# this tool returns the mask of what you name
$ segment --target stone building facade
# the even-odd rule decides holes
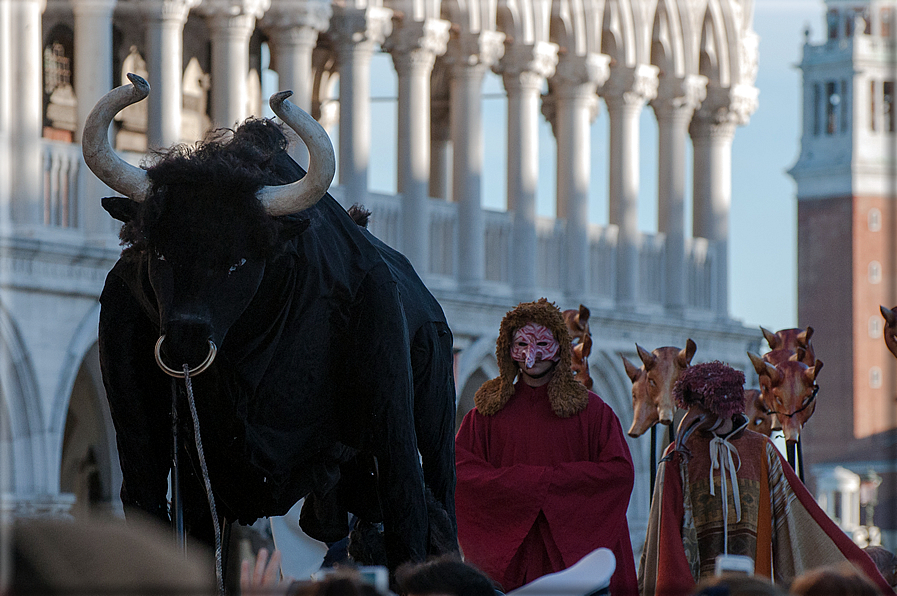
[[[112,132],[117,149],[134,164],[148,149],[197,140],[208,127],[230,126],[262,111],[262,54],[268,52],[282,88],[331,131],[338,157],[338,177],[331,193],[346,206],[359,201],[375,211],[371,231],[406,253],[443,306],[455,336],[458,415],[467,412],[478,384],[497,374],[493,345],[501,317],[519,301],[545,296],[564,308],[589,307],[594,345],[590,361],[595,387],[628,427],[632,413],[630,386],[619,355],[636,360],[635,343],[648,348],[697,342],[697,362],[718,358],[750,371],[746,350],[759,351],[760,334],[729,317],[727,256],[732,144],[736,127],[746,124],[756,105],[757,38],[752,29],[752,0],[428,0],[351,0],[0,0],[0,463],[4,514],[20,515],[118,508],[120,472],[97,359],[98,293],[119,251],[114,222],[100,207],[99,198],[111,194],[84,166],[79,145],[81,126],[96,100],[134,71],[145,76],[153,88],[148,100],[123,111]],[[371,60],[382,52],[391,57],[396,79],[396,193],[376,193],[369,188],[371,153],[382,149],[371,137]],[[505,148],[507,211],[483,208],[483,81],[488,72],[500,75],[507,115]],[[648,107],[654,112],[658,136],[657,231],[644,233],[638,223],[640,163],[639,126]],[[637,468],[636,490],[629,510],[634,545],[642,543],[649,505],[649,439],[630,441]],[[602,106],[609,124],[607,178],[593,172],[589,131]],[[556,176],[555,217],[536,216],[536,187],[539,176]],[[608,187],[608,226],[589,223],[589,189],[596,184]],[[555,146],[541,149],[536,132],[542,117],[552,122]],[[538,155],[556,150],[556,172],[539,172]],[[693,152],[692,186],[686,187],[687,152]]]

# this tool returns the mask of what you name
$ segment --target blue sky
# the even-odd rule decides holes
[[[823,0],[755,0],[753,28],[760,37],[758,78],[759,106],[748,125],[737,130],[733,146],[729,300],[731,315],[750,327],[761,325],[772,330],[796,326],[796,186],[786,172],[794,163],[799,152],[801,111],[800,64],[804,28],[811,27],[811,40],[821,40],[825,8]],[[503,210],[506,204],[505,181],[506,106],[500,77],[490,73],[485,80],[484,91],[490,99],[484,101],[485,163],[482,201],[487,208]],[[393,193],[396,187],[395,150],[395,101],[374,101],[372,105],[372,150],[369,179],[372,190]],[[651,234],[657,228],[657,128],[652,109],[646,107],[641,117],[640,229]],[[590,200],[590,220],[597,224],[607,224],[608,119],[603,104],[592,128],[592,188]],[[540,177],[536,212],[545,217],[554,216],[555,148],[549,124],[540,119]],[[390,56],[377,53],[372,62],[372,97],[395,98],[396,80]],[[686,184],[691,185],[689,154]],[[266,88],[278,84],[266,78]],[[334,143],[339,136],[333,131]]]

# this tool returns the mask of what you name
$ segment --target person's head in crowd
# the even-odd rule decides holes
[[[873,582],[849,563],[845,563],[841,565],[822,567],[810,570],[796,578],[791,584],[790,593],[794,596],[881,596],[881,592]]]
[[[897,555],[886,549],[880,546],[867,546],[864,550],[870,557],[873,561],[887,583],[893,587],[897,587]]]
[[[727,573],[722,575],[708,577],[698,582],[692,592],[692,596],[787,596],[786,592],[774,584],[768,579],[758,576],[735,573]]]
[[[455,556],[447,555],[419,564],[405,564],[396,571],[396,582],[400,596],[494,596],[496,592],[490,579],[475,567],[462,561]]]
[[[358,573],[350,569],[335,572],[318,581],[311,581],[293,582],[286,591],[286,596],[387,596],[374,586],[362,581]]]
[[[213,558],[204,548],[189,544],[185,554],[177,547],[172,533],[157,523],[137,520],[95,519],[76,520],[57,518],[21,518],[12,523],[12,573],[10,594],[22,595],[85,594],[127,594],[133,596],[156,594],[212,594],[216,593]]]

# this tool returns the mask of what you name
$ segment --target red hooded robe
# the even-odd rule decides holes
[[[502,376],[485,383],[476,394],[476,407],[465,416],[456,438],[457,487],[456,508],[460,543],[466,559],[483,570],[508,592],[541,576],[569,567],[598,547],[611,548],[616,558],[616,570],[609,585],[612,595],[627,596],[637,594],[637,580],[626,515],[634,480],[633,464],[619,420],[610,407],[595,394],[587,391],[569,375],[570,349],[559,310],[557,320],[542,301],[521,305],[503,320],[496,352]],[[523,383],[512,384],[516,366],[510,359],[508,348],[512,332],[530,320],[546,326],[561,340],[560,360],[550,383],[536,389]]]

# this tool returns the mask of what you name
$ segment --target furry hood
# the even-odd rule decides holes
[[[559,358],[552,377],[547,385],[549,399],[553,410],[559,417],[568,418],[584,410],[588,403],[588,390],[576,380],[571,369],[571,357],[572,351],[571,340],[560,310],[555,304],[542,298],[535,302],[521,303],[507,314],[502,320],[496,345],[496,354],[500,376],[485,383],[475,393],[475,406],[480,413],[487,416],[494,415],[504,407],[514,394],[514,383],[518,373],[518,365],[510,356],[514,332],[528,323],[537,323],[551,330],[559,344],[558,354]]]

